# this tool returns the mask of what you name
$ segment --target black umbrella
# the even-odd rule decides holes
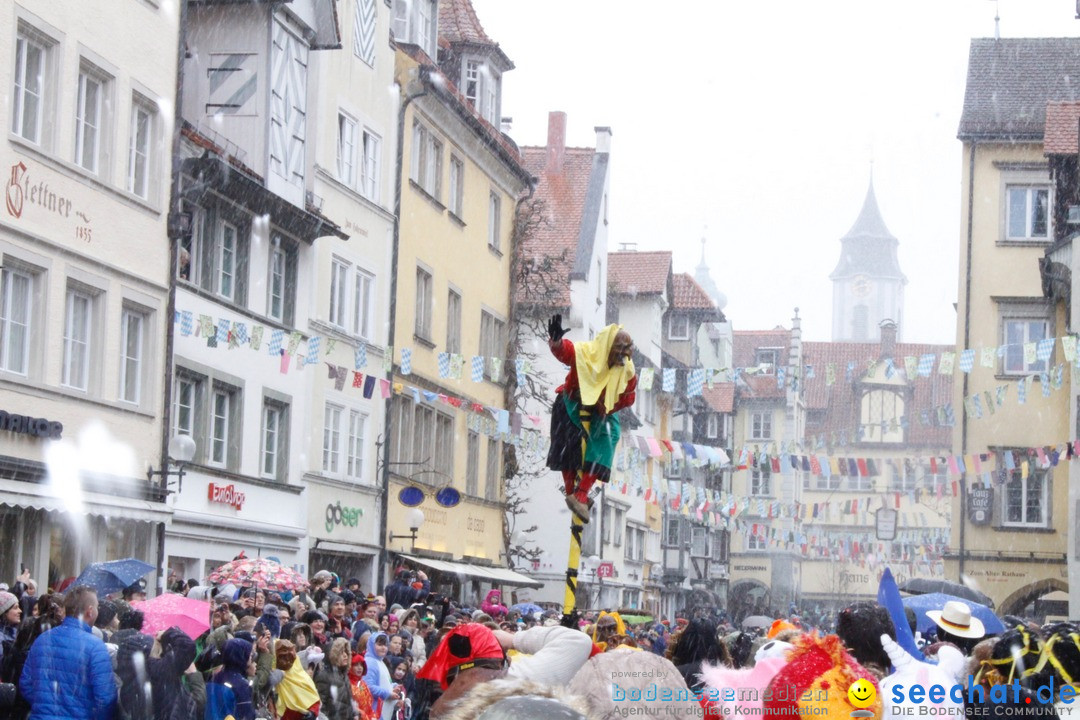
[[[990,608],[994,608],[994,602],[990,597],[979,591],[968,587],[962,584],[942,579],[912,578],[899,586],[900,591],[913,595],[920,595],[934,593],[943,593],[984,605]]]

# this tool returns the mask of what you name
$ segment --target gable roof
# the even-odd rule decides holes
[[[1046,155],[1061,155],[1078,153],[1078,124],[1080,124],[1080,101],[1075,102],[1052,102],[1047,104],[1046,111],[1046,120],[1044,134],[1044,151]]]
[[[560,307],[570,306],[570,279],[583,278],[590,269],[588,264],[592,256],[597,210],[590,201],[593,186],[599,185],[602,194],[608,166],[608,153],[598,153],[592,148],[565,148],[561,169],[547,168],[547,147],[528,146],[520,149],[526,169],[538,179],[534,198],[544,203],[544,220],[523,244],[522,253],[525,258],[552,258],[557,277],[565,277],[567,282],[559,284],[543,302]],[[536,300],[528,296],[528,288],[522,288],[518,298],[523,301]]]
[[[736,369],[754,367],[758,364],[756,358],[756,351],[761,348],[779,349],[778,366],[787,366],[791,335],[791,330],[781,327],[770,330],[737,331],[733,332],[733,349],[732,362]],[[786,399],[786,392],[783,387],[779,387],[775,373],[751,375],[743,373],[739,374],[740,384],[738,391],[741,398],[771,399]]]
[[[963,111],[958,132],[959,139],[995,138],[1038,141],[1043,138],[1047,102],[1080,100],[1080,38],[1020,38],[998,39],[980,38],[971,41]]]
[[[499,59],[504,70],[514,69],[514,65],[498,44],[487,35],[482,26],[470,0],[438,0],[438,32],[440,39],[451,45],[468,45],[493,52]]]
[[[828,342],[803,342],[804,364],[813,368],[813,377],[803,377],[803,396],[808,412],[806,434],[816,435],[842,431],[853,434],[859,424],[856,385],[861,382],[886,382],[884,360],[879,364],[872,377],[865,377],[871,361],[880,360],[882,347],[878,343]],[[937,425],[936,408],[952,402],[952,376],[939,373],[936,368],[927,378],[918,376],[908,382],[913,390],[913,396],[907,408],[907,445],[928,448],[948,448],[951,443],[951,428]],[[910,343],[896,343],[893,355],[895,371],[900,378],[905,377],[904,358],[908,356],[920,357],[925,354],[940,356],[942,352],[954,350],[953,346]],[[932,412],[931,425],[923,425],[919,414],[924,410]],[[830,364],[835,365],[835,382],[829,386],[827,369]],[[847,379],[847,368],[853,362],[852,380]]]
[[[715,412],[724,413],[730,413],[734,411],[735,383],[716,383],[712,389],[705,387],[702,391],[703,396],[710,409]]]
[[[708,294],[693,277],[686,273],[677,273],[672,276],[673,291],[672,306],[677,309],[686,310],[701,310],[717,312],[716,306]]]
[[[630,295],[655,294],[663,294],[668,286],[668,281],[671,274],[672,256],[671,251],[626,251],[608,253],[609,284],[614,286],[619,294]]]

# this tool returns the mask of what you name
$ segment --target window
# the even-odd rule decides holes
[[[437,201],[441,198],[442,157],[443,145],[428,128],[419,122],[414,122],[413,129],[413,137],[410,170],[410,179]]]
[[[357,410],[350,410],[349,421],[348,439],[346,451],[346,476],[352,479],[361,480],[363,475],[363,455],[364,441],[367,419],[367,415]]]
[[[602,541],[605,544],[611,544],[612,526],[612,513],[613,507],[609,504],[605,503],[603,506],[601,516],[601,521],[602,531],[601,529]]]
[[[269,263],[268,304],[268,316],[278,320],[283,320],[284,310],[284,300],[285,268],[286,264],[285,251],[279,246],[270,248]]]
[[[435,58],[435,38],[436,22],[435,0],[393,0],[392,29],[394,39],[400,42],[418,45],[430,57]]]
[[[454,464],[454,418],[422,403],[418,404],[399,396],[394,401],[392,405],[394,434],[391,446],[391,453],[395,463],[411,463],[420,466],[417,471],[435,471],[438,475],[436,480],[440,482],[452,476]]]
[[[461,333],[462,299],[459,293],[452,289],[448,292],[447,313],[447,326],[446,351],[452,353],[461,353]]]
[[[220,237],[218,245],[218,262],[219,278],[217,290],[220,296],[229,300],[236,300],[237,268],[237,230],[235,226],[223,221],[220,226]]]
[[[43,120],[45,112],[48,48],[41,38],[32,36],[28,29],[20,27],[16,40],[16,50],[12,110],[12,132],[28,141],[38,144],[43,144]]]
[[[264,478],[282,481],[287,479],[288,466],[286,450],[289,430],[288,413],[288,406],[280,402],[264,399],[263,414],[263,439],[261,473]]]
[[[690,554],[694,557],[707,557],[709,548],[707,528],[699,525],[691,525],[691,535]]]
[[[455,156],[451,155],[450,164],[449,191],[449,196],[448,200],[450,212],[460,219],[463,218],[464,162]]]
[[[0,272],[0,369],[22,375],[28,375],[30,362],[29,353],[32,335],[33,283],[34,278],[30,273],[10,267],[5,267]]]
[[[772,411],[750,413],[750,425],[749,440],[768,440],[772,439]]]
[[[644,562],[645,542],[646,530],[643,528],[628,524],[627,527],[627,543],[625,549],[624,557],[629,560],[640,562]]]
[[[1042,469],[1037,469],[1033,467],[1025,479],[1020,469],[1012,471],[1012,476],[1005,485],[1002,524],[1006,526],[1023,527],[1048,527],[1048,497],[1049,471]]]
[[[1050,239],[1050,218],[1049,214],[1050,192],[1048,185],[1009,185],[1006,190],[1007,198],[1006,215],[1006,240],[1043,241]]]
[[[664,545],[670,547],[678,547],[681,543],[681,522],[679,516],[672,513],[668,513],[664,515]]]
[[[482,311],[481,320],[479,354],[485,357],[504,357],[506,350],[506,325],[503,321],[486,311]],[[485,369],[485,376],[489,377]]]
[[[235,467],[239,436],[239,393],[235,388],[222,384],[215,384],[211,400],[210,435],[210,448],[209,463],[221,467]]]
[[[353,28],[353,49],[356,56],[369,65],[373,66],[375,57],[375,39],[377,19],[377,13],[374,0],[356,0]]]
[[[430,341],[431,337],[431,322],[433,310],[433,279],[431,273],[418,266],[416,273],[416,315],[414,332],[419,338]]]
[[[346,325],[346,316],[347,304],[346,300],[349,269],[347,264],[336,258],[332,260],[330,291],[329,323],[343,329]]]
[[[337,172],[339,180],[351,187],[355,181],[355,159],[357,124],[355,120],[343,113],[338,113]]]
[[[187,375],[178,374],[174,391],[173,428],[174,434],[185,434],[192,437],[196,435],[197,414],[200,410],[199,404],[201,400],[200,388],[202,381],[194,377]]]
[[[716,439],[719,435],[719,415],[715,413],[709,413],[706,422],[706,437],[710,439]]]
[[[464,93],[466,99],[476,107],[479,108],[481,80],[480,75],[481,62],[477,60],[467,60],[463,66],[464,80],[462,86]]]
[[[129,150],[127,187],[128,191],[144,199],[148,199],[150,192],[151,155],[154,141],[153,130],[155,113],[147,103],[136,96],[132,104]]]
[[[496,192],[492,191],[489,197],[489,216],[488,243],[489,247],[500,252],[501,235],[500,224],[500,209],[501,201],[499,196]]]
[[[453,477],[453,464],[455,435],[454,434],[454,421],[453,417],[436,411],[435,416],[435,449],[433,462],[434,468],[444,479]]]
[[[138,405],[141,400],[142,376],[142,363],[144,352],[144,338],[146,323],[146,314],[126,308],[122,311],[121,324],[121,359],[120,400]]]
[[[1046,360],[1035,359],[1031,362],[1025,362],[1024,353],[1024,344],[1029,343],[1034,343],[1050,337],[1050,325],[1047,320],[1039,318],[1004,318],[1003,323],[1003,344],[1007,345],[1002,369],[1005,374],[1023,375],[1047,371],[1048,364]]]
[[[479,452],[479,437],[478,433],[469,431],[467,441],[466,474],[466,494],[474,497],[478,495],[478,474]]]
[[[276,233],[272,238],[269,257],[267,313],[270,317],[288,325],[292,325],[295,306],[299,249],[296,242]],[[247,248],[245,243],[241,248]]]
[[[771,474],[770,470],[763,467],[759,467],[750,469],[750,496],[771,496],[770,485]]]
[[[761,366],[764,374],[773,374],[777,365],[779,364],[780,354],[780,350],[773,348],[766,348],[764,349],[757,349],[755,355],[755,361],[757,366]]]
[[[78,80],[76,111],[75,162],[89,172],[97,174],[105,151],[102,131],[105,125],[107,77],[87,63],[83,63]]]
[[[499,118],[499,93],[500,79],[488,63],[479,59],[467,59],[462,65],[462,88],[466,98],[483,118],[493,125],[497,125]]]
[[[747,536],[747,551],[765,551],[768,549],[767,544],[767,539],[762,535],[754,534],[752,533]]]
[[[361,180],[360,191],[363,196],[375,203],[379,202],[380,170],[380,139],[366,128],[363,132],[363,154],[361,170]]]
[[[90,354],[90,339],[92,335],[93,313],[93,297],[85,292],[69,288],[66,297],[66,312],[64,336],[64,352],[61,385],[84,391],[88,390]]]
[[[357,269],[355,277],[354,298],[353,333],[366,340],[370,340],[372,336],[374,305],[374,276],[363,270]]]
[[[485,499],[494,501],[498,499],[499,495],[498,491],[500,464],[500,442],[494,437],[488,439],[487,450],[486,480],[485,493]]]
[[[613,534],[614,536],[613,545],[617,547],[622,546],[624,533],[626,509],[616,506],[615,505],[613,515]]]
[[[904,399],[900,394],[892,390],[876,389],[864,392],[860,400],[860,441],[865,442],[898,443],[904,442],[905,434],[901,420],[904,418],[906,406]]]
[[[715,562],[722,563],[728,561],[728,534],[726,531],[718,530],[712,534],[712,542],[711,559]]]
[[[324,430],[322,468],[324,473],[336,475],[340,473],[341,464],[340,457],[340,445],[341,435],[340,426],[343,408],[327,402],[324,409]]]
[[[669,339],[674,340],[688,340],[690,337],[690,327],[689,316],[681,313],[674,313],[669,316]]]

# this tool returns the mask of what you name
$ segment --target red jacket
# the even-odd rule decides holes
[[[564,338],[558,348],[552,349],[553,356],[564,364],[569,365],[570,369],[564,383],[556,389],[557,393],[566,392],[580,402],[580,387],[576,367],[576,355],[573,342]],[[629,380],[626,388],[620,396],[611,412],[616,412],[624,408],[629,407],[635,403],[637,379],[636,375]]]

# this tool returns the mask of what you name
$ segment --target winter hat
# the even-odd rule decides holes
[[[98,615],[95,626],[99,628],[107,628],[117,616],[118,608],[116,604],[108,600],[103,600],[99,602]]]
[[[301,618],[301,622],[310,625],[319,620],[323,621],[325,623],[327,619],[326,615],[319,611],[312,610],[305,613]]]
[[[485,626],[474,622],[463,625],[459,625],[448,633],[428,658],[417,677],[438,682],[444,691],[449,687],[448,675],[454,675],[459,671],[479,666],[491,668],[501,668],[505,661],[503,649],[493,633]]]
[[[12,607],[18,604],[18,601],[15,595],[5,591],[0,591],[0,615],[7,613]]]
[[[259,621],[260,624],[269,630],[273,638],[279,638],[281,633],[281,626],[278,608],[274,605],[265,605]]]
[[[874,717],[882,717],[882,699],[876,678],[853,658],[844,648],[837,635],[821,636],[813,633],[796,638],[794,646],[787,654],[788,661],[768,685],[763,702],[764,717],[783,718],[812,715],[830,718],[849,718],[857,708],[850,702],[847,691],[859,678],[868,681],[877,693],[873,703],[864,709],[872,712]]]

